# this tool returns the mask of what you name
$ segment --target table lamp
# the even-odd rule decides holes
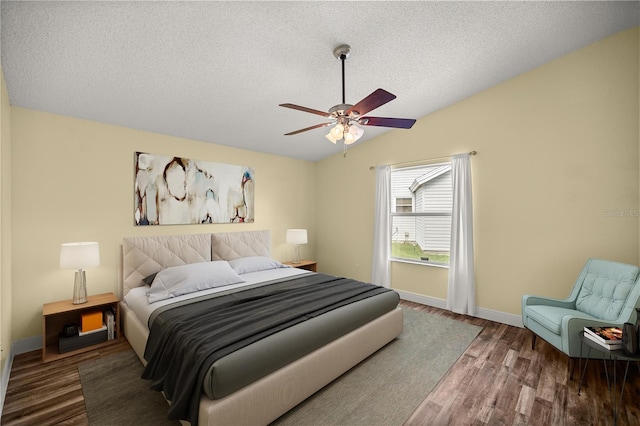
[[[292,263],[296,264],[300,263],[300,257],[299,250],[301,244],[307,244],[308,240],[307,239],[307,229],[288,229],[286,233],[286,242],[291,244],[295,244],[295,254],[294,259]]]
[[[65,243],[61,244],[60,255],[60,269],[76,269],[73,296],[73,304],[87,303],[86,277],[84,269],[86,268],[99,266],[99,246],[97,242],[75,242],[71,243]]]

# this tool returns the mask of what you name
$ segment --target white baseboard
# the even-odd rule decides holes
[[[14,351],[13,346],[10,349],[6,362],[2,370],[2,374],[0,378],[0,417],[2,414],[3,408],[9,380],[14,356]]]
[[[2,413],[11,370],[14,358],[17,355],[35,350],[42,349],[42,336],[35,336],[14,342],[11,346],[10,351],[0,377],[0,417]]]
[[[522,328],[523,325],[521,316],[497,311],[480,307],[476,307],[476,317],[514,326]],[[399,294],[401,299],[417,303],[442,309],[446,309],[446,300],[399,290],[394,290]]]
[[[32,337],[16,341],[13,343],[12,348],[14,354],[17,355],[36,350],[42,349],[42,336],[34,336]]]

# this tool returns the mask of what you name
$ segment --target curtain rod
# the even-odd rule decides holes
[[[414,164],[419,164],[423,163],[427,161],[431,161],[447,159],[451,158],[451,156],[443,156],[445,157],[440,157],[428,159],[416,160],[415,161],[399,163],[389,164],[389,166],[408,166]],[[469,152],[468,153],[469,156],[473,156],[477,154],[477,151],[474,150]],[[369,168],[370,170],[374,170],[377,166],[370,166]]]

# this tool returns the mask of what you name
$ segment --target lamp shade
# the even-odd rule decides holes
[[[344,135],[344,143],[347,145],[351,144],[355,142],[353,134],[349,133],[350,132],[345,132]]]
[[[338,123],[335,127],[331,129],[330,133],[333,138],[337,140],[342,139],[344,130],[344,126],[342,124]]]
[[[307,244],[308,240],[307,239],[307,229],[288,229],[286,233],[286,242],[292,244]]]
[[[354,124],[349,127],[349,133],[354,136],[353,137],[353,142],[354,142],[360,139],[364,132],[364,130]]]
[[[99,246],[97,242],[74,242],[61,244],[60,255],[60,269],[74,269],[79,270],[91,267],[96,267],[100,265],[99,256]]]

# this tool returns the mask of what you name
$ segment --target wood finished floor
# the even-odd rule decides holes
[[[590,361],[581,396],[577,395],[577,369],[575,380],[569,379],[566,357],[545,342],[538,339],[535,350],[531,350],[531,337],[529,332],[523,329],[454,313],[410,302],[401,301],[402,306],[481,326],[483,330],[404,425],[613,425],[612,408],[601,361]],[[77,365],[84,361],[110,355],[131,348],[125,340],[115,345],[45,364],[41,362],[39,350],[16,356],[12,368],[1,420],[1,425],[88,425]],[[637,367],[631,365],[618,425],[640,425],[640,373]]]

